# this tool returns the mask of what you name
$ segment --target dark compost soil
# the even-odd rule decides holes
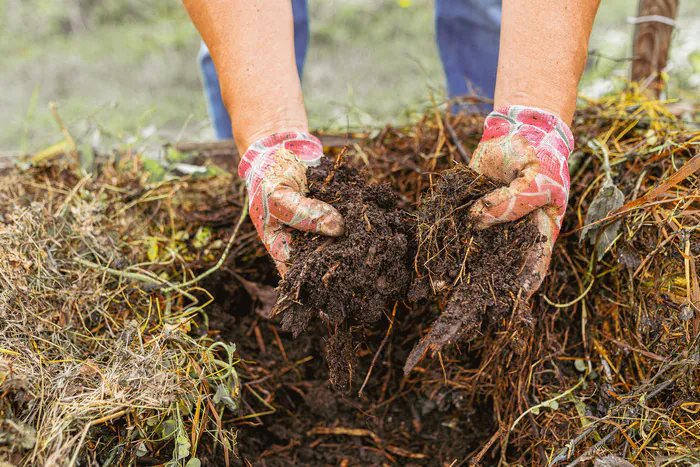
[[[490,399],[480,397],[475,400],[469,389],[448,387],[432,388],[417,379],[403,379],[402,366],[417,336],[419,315],[413,315],[399,304],[394,328],[362,396],[337,390],[328,380],[328,371],[323,356],[329,350],[323,338],[327,332],[322,322],[314,320],[298,338],[280,330],[279,319],[268,320],[253,312],[236,315],[247,306],[218,300],[218,304],[210,310],[210,327],[220,329],[220,338],[237,343],[237,351],[241,358],[239,373],[249,381],[242,393],[241,413],[251,417],[239,423],[237,430],[239,460],[233,460],[234,465],[267,467],[297,465],[320,466],[381,466],[388,465],[421,466],[449,465],[474,453],[498,427]],[[357,366],[353,374],[353,387],[359,387],[370,368],[373,357],[385,336],[387,319],[383,317],[366,336],[366,346],[358,352]],[[225,465],[220,450],[217,455],[202,459],[204,467]],[[257,396],[270,401],[274,410],[261,403]],[[479,360],[470,354],[463,354],[462,359]]]
[[[343,389],[350,383],[354,367],[356,343],[349,330],[353,326],[362,326],[374,323],[381,317],[386,306],[406,297],[411,278],[411,256],[412,221],[409,215],[397,208],[398,197],[388,184],[369,183],[360,171],[342,163],[340,157],[336,164],[326,158],[320,166],[309,169],[307,175],[310,196],[333,205],[345,217],[346,234],[338,239],[314,234],[295,232],[290,268],[278,288],[278,302],[275,312],[282,314],[282,328],[298,336],[315,316],[321,319],[329,331],[327,358],[332,382]]]
[[[442,172],[439,180],[423,200],[417,212],[418,221],[417,236],[418,251],[415,257],[416,276],[411,287],[411,299],[416,300],[428,298],[434,295],[442,296],[448,304],[427,335],[423,337],[411,353],[405,365],[405,372],[409,372],[427,352],[437,353],[446,345],[473,338],[480,332],[483,320],[492,325],[500,325],[513,314],[515,326],[527,329],[532,328],[532,318],[529,310],[519,299],[518,275],[524,267],[526,255],[536,242],[542,241],[535,225],[528,217],[517,222],[494,226],[485,230],[476,229],[468,210],[477,199],[500,186],[464,165],[457,165],[452,169]],[[522,346],[516,333],[513,344]]]
[[[346,219],[347,235],[338,239],[298,233],[290,269],[278,288],[280,313],[270,320],[255,311],[265,300],[260,281],[269,283],[271,263],[248,276],[257,283],[216,279],[215,284],[242,284],[235,293],[229,286],[214,292],[216,301],[209,313],[209,329],[218,329],[222,339],[236,343],[241,360],[239,370],[247,382],[241,398],[241,411],[250,417],[238,425],[240,465],[280,466],[285,465],[450,465],[473,455],[499,427],[491,396],[481,392],[476,379],[457,386],[441,384],[451,364],[461,372],[478,373],[485,352],[496,352],[479,341],[473,349],[450,346],[442,351],[440,362],[428,360],[408,376],[402,371],[416,343],[452,332],[449,343],[492,332],[488,324],[501,324],[513,308],[517,286],[513,285],[522,251],[539,237],[528,221],[483,232],[474,230],[466,213],[472,202],[496,185],[464,168],[448,171],[425,197],[416,215],[397,209],[396,196],[388,185],[368,183],[359,170],[327,161],[308,172],[310,196],[332,203]],[[434,225],[444,255],[426,260],[426,245],[417,250],[416,239],[425,234],[424,225]],[[460,308],[443,310],[442,301],[458,296]],[[459,245],[474,238],[464,268],[465,249]],[[445,229],[442,219],[448,213],[456,230]],[[445,280],[449,285],[434,290],[431,280]],[[444,235],[457,235],[453,243],[445,241]],[[214,457],[204,465],[221,465]],[[470,280],[456,281],[461,271]],[[354,391],[338,391],[340,384]],[[469,332],[459,332],[466,323]],[[260,401],[269,400],[273,409]],[[357,394],[365,381],[364,392]]]
[[[279,286],[277,312],[282,312],[282,328],[297,336],[306,328],[313,317],[318,317],[328,328],[327,359],[332,384],[345,389],[352,383],[352,373],[356,367],[356,351],[362,338],[350,330],[375,323],[392,303],[407,297],[414,301],[440,297],[446,306],[430,330],[416,345],[405,363],[404,370],[409,373],[427,352],[435,354],[447,346],[474,338],[481,330],[483,322],[505,328],[507,318],[516,331],[512,335],[512,344],[517,348],[522,346],[522,332],[532,328],[532,319],[529,309],[521,303],[517,276],[524,266],[525,255],[541,238],[535,225],[528,219],[477,231],[468,210],[478,198],[500,186],[462,164],[441,173],[437,182],[424,196],[415,217],[397,208],[398,197],[388,184],[371,183],[356,169],[344,164],[340,158],[336,163],[326,160],[319,166],[308,170],[309,196],[333,204],[346,219],[347,235],[335,239],[307,233],[295,233],[291,267]]]

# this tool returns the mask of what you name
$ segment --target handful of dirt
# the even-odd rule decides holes
[[[475,201],[487,193],[501,186],[462,164],[442,173],[438,182],[424,198],[417,214],[417,250],[414,267],[417,274],[411,287],[410,298],[417,301],[434,295],[441,296],[447,301],[447,306],[430,330],[413,349],[404,368],[405,373],[409,372],[428,351],[434,354],[456,341],[473,339],[480,332],[483,321],[500,326],[513,314],[516,326],[528,328],[533,325],[530,311],[520,303],[518,277],[524,266],[527,253],[542,239],[535,224],[527,217],[513,223],[497,225],[484,230],[477,230],[468,211]]]
[[[347,234],[338,238],[299,232],[294,232],[291,265],[279,286],[276,313],[282,313],[282,327],[296,336],[306,328],[312,318],[318,317],[327,325],[330,336],[327,342],[327,356],[332,382],[339,387],[346,387],[352,379],[355,357],[355,343],[351,336],[350,327],[374,323],[380,318],[385,307],[395,301],[406,297],[411,279],[411,243],[413,219],[397,207],[398,197],[388,184],[370,184],[357,169],[325,159],[322,164],[307,171],[309,196],[331,204],[344,216]]]

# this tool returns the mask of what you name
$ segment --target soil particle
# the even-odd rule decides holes
[[[242,366],[237,370],[246,377],[241,397],[241,415],[266,412],[268,408],[247,387],[253,389],[275,407],[276,411],[242,422],[238,427],[238,458],[232,461],[233,465],[263,465],[267,466],[310,465],[382,466],[389,464],[388,458],[394,458],[392,465],[409,465],[422,466],[449,465],[477,450],[498,427],[490,399],[478,397],[469,407],[471,391],[445,386],[435,389],[428,386],[422,389],[419,381],[403,380],[401,368],[411,344],[415,339],[422,314],[410,317],[406,308],[397,312],[396,327],[386,348],[394,349],[382,356],[383,364],[377,364],[372,374],[372,384],[368,384],[362,398],[335,390],[325,378],[326,364],[321,357],[326,351],[323,337],[327,332],[317,319],[297,338],[286,332],[278,332],[276,317],[271,322],[255,314],[252,303],[242,308],[236,299],[209,309],[210,321],[226,325],[219,331],[222,338],[236,343]],[[374,354],[359,356],[357,369],[353,373],[353,387],[359,387],[368,371]],[[373,350],[378,348],[386,333],[376,325],[368,332],[367,343]],[[220,446],[217,453],[202,461],[204,467],[225,466]],[[361,437],[348,434],[321,434],[319,430],[334,428],[365,434]],[[253,335],[256,328],[260,330],[261,341],[266,343],[264,352]],[[289,371],[282,348],[289,362],[299,362]],[[463,359],[474,358],[464,353]],[[383,317],[380,323],[386,323],[388,318]]]
[[[344,388],[351,380],[354,357],[354,346],[349,333],[350,326],[372,324],[380,318],[385,307],[396,301],[406,297],[411,278],[410,238],[413,223],[410,216],[397,207],[398,197],[388,184],[370,184],[359,170],[325,159],[320,166],[309,169],[307,173],[309,196],[330,203],[344,216],[347,234],[336,239],[314,234],[295,232],[290,268],[279,285],[276,312],[282,313],[282,328],[297,336],[307,327],[312,318],[317,317],[327,326],[331,337],[327,339],[328,359],[332,383]]]
[[[426,299],[433,293],[445,299],[447,304],[443,312],[430,331],[413,350],[406,363],[405,371],[409,372],[427,352],[438,353],[444,346],[474,338],[481,330],[482,322],[503,327],[507,318],[514,315],[518,326],[531,327],[532,319],[528,309],[519,302],[518,276],[523,267],[527,252],[542,239],[535,225],[528,218],[512,223],[497,225],[485,230],[477,230],[468,210],[477,199],[500,186],[465,166],[460,165],[442,173],[440,179],[424,199],[417,213],[418,220],[417,235],[418,252],[415,258],[415,269],[418,273],[412,284],[410,296],[413,300]]]
[[[336,400],[336,394],[331,389],[324,385],[320,385],[311,388],[305,400],[312,413],[325,420],[333,420],[338,414],[338,404]]]

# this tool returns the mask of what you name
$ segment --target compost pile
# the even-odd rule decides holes
[[[397,208],[398,197],[388,184],[369,184],[357,169],[344,165],[341,153],[335,163],[326,158],[320,166],[309,169],[307,176],[310,196],[333,205],[345,218],[346,234],[337,240],[317,235],[298,233],[294,238],[291,266],[278,288],[279,300],[274,313],[282,313],[282,329],[298,336],[308,325],[312,317],[317,316],[328,326],[330,337],[326,340],[331,382],[340,388],[345,388],[350,384],[355,363],[355,345],[349,327],[374,323],[381,318],[384,308],[406,296],[411,276],[409,257],[412,222],[408,215]]]
[[[33,165],[4,173],[0,192],[0,458],[21,466],[70,461],[150,465],[172,461],[194,465],[463,465],[467,464],[582,465],[597,457],[616,464],[694,465],[700,436],[700,286],[696,267],[700,251],[699,130],[678,121],[661,102],[647,99],[634,89],[591,103],[577,112],[573,128],[578,147],[570,158],[571,186],[570,204],[545,282],[530,304],[531,322],[524,327],[510,324],[517,315],[503,302],[495,313],[476,311],[480,322],[463,342],[423,359],[405,376],[403,369],[412,349],[433,330],[453,291],[434,287],[441,275],[457,291],[465,275],[424,259],[409,263],[418,282],[428,276],[428,293],[415,303],[402,296],[409,280],[390,283],[395,290],[377,297],[370,308],[350,308],[354,298],[344,294],[322,306],[348,305],[343,316],[309,306],[311,294],[300,290],[301,304],[268,319],[275,300],[276,273],[246,216],[245,190],[236,178],[213,168],[196,177],[150,170],[138,156],[124,152],[116,159],[99,159],[89,176],[78,164],[75,153],[35,156]],[[333,201],[312,173],[311,193],[349,211],[366,205],[370,228],[380,227],[369,210],[381,209],[397,217],[377,233],[377,242],[408,234],[398,222],[401,209],[420,219],[420,205],[448,185],[436,174],[467,162],[480,137],[482,121],[478,116],[430,111],[408,128],[385,127],[377,136],[352,146],[344,156],[346,165],[366,170],[371,181],[351,199]],[[327,337],[336,332],[335,325],[352,337],[353,364],[342,392],[329,382]],[[307,326],[296,338],[280,326],[289,310]],[[333,191],[359,174],[348,169],[336,173]],[[323,275],[316,282],[341,294],[339,276],[323,285]],[[330,245],[324,238],[311,238],[301,245]],[[479,275],[481,259],[470,263],[473,278]],[[388,183],[397,195],[387,196],[380,183]],[[522,235],[523,245],[537,241],[534,235]],[[332,163],[341,148],[327,148]],[[309,261],[320,262],[313,250],[307,250]],[[469,239],[454,251],[465,254]]]

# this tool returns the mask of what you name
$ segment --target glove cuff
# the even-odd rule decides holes
[[[555,115],[547,111],[533,107],[515,105],[501,108],[490,113],[484,123],[484,130],[481,142],[495,138],[510,135],[517,134],[525,138],[536,148],[545,145],[552,146],[566,161],[574,146],[574,138],[568,125]]]
[[[276,155],[281,147],[293,153],[305,166],[318,165],[323,157],[323,146],[319,139],[309,133],[295,132],[282,132],[273,134],[260,138],[251,145],[242,156],[238,168],[238,175],[248,181],[255,173],[262,174],[270,163],[274,161]]]

